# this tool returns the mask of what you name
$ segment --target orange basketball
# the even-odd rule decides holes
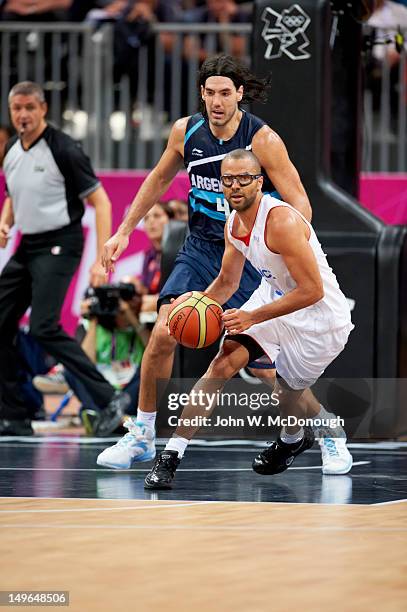
[[[204,294],[197,291],[190,291],[180,296],[172,303],[168,318],[168,325],[170,334],[182,345],[189,348],[203,348],[208,346],[215,342],[219,337],[222,331],[223,327],[221,316],[223,312],[222,307],[215,301]]]

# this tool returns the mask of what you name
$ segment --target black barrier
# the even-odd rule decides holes
[[[330,181],[331,171],[331,103],[332,75],[331,48],[332,20],[329,0],[302,0],[297,3],[285,0],[262,1],[256,2],[254,14],[252,67],[255,73],[263,76],[272,73],[272,86],[270,99],[266,105],[253,104],[253,111],[266,120],[281,135],[288,147],[290,156],[299,170],[312,202],[314,214],[313,223],[318,230],[338,233],[342,231],[371,235],[373,245],[383,225],[360,206],[355,209],[355,201]],[[354,65],[360,65],[359,41],[361,25],[351,31],[356,39],[347,41],[348,47],[355,50]],[[343,65],[343,81],[349,71],[348,65]],[[360,109],[356,104],[354,110],[355,115]],[[355,162],[353,172],[358,169]],[[331,223],[334,213],[335,223]],[[340,78],[337,72],[334,78]]]
[[[272,73],[272,90],[270,103],[254,105],[253,111],[267,121],[284,139],[292,159],[299,170],[313,207],[313,223],[343,290],[353,306],[352,318],[356,326],[343,353],[327,370],[326,375],[348,378],[379,377],[395,378],[407,372],[401,358],[406,355],[405,321],[407,302],[401,287],[407,271],[406,227],[389,227],[362,208],[360,204],[331,181],[331,108],[342,101],[331,100],[332,84],[332,55],[335,51],[335,40],[329,0],[301,0],[296,3],[285,0],[262,1],[255,2],[252,65],[253,71],[261,76]],[[342,64],[342,73],[336,63],[334,76],[346,81],[349,70],[358,75],[361,60],[360,49],[360,27],[345,7],[338,27],[353,33],[346,40],[347,50],[346,57],[351,59],[353,50],[353,65]],[[358,127],[360,106],[355,104],[350,122]],[[360,98],[360,91],[352,93],[356,101]],[[356,160],[352,166],[355,173],[359,168]],[[372,418],[372,433],[378,431]],[[386,400],[377,393],[377,402]],[[390,385],[386,393],[393,393]],[[389,433],[389,421],[387,417],[387,433]],[[394,407],[398,402],[389,402]],[[351,26],[345,20],[352,20]],[[360,81],[355,77],[355,85]]]

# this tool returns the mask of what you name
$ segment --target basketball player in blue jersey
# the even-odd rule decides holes
[[[132,463],[151,460],[155,455],[156,379],[170,379],[176,343],[168,334],[166,323],[171,300],[189,290],[203,291],[218,276],[224,250],[224,225],[229,212],[229,206],[223,195],[220,179],[220,168],[223,158],[231,151],[239,148],[253,151],[260,163],[264,181],[264,192],[279,196],[298,210],[309,221],[311,217],[311,207],[298,173],[289,158],[285,145],[279,136],[259,118],[242,110],[240,104],[267,100],[268,80],[258,78],[232,56],[221,55],[210,58],[203,63],[199,73],[198,84],[201,101],[201,112],[178,120],[172,127],[167,146],[159,162],[146,178],[121,225],[105,245],[102,261],[107,273],[113,271],[116,261],[128,245],[130,234],[152,206],[163,195],[183,164],[189,175],[191,186],[189,197],[189,234],[177,257],[174,268],[160,294],[158,305],[158,318],[142,360],[139,405],[136,419],[128,419],[124,425],[130,430],[117,444],[104,450],[97,459],[99,465],[119,469],[131,468]],[[240,286],[224,308],[239,308],[259,285],[260,277],[248,261],[245,266]],[[343,466],[348,464],[348,457],[343,458],[334,439],[330,439],[330,450],[322,448],[324,473],[343,473]],[[257,370],[259,377],[267,377],[264,370]]]

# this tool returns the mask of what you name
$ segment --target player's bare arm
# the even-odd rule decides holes
[[[311,206],[298,172],[294,165],[291,161],[284,143],[277,133],[272,130],[267,126],[263,126],[255,135],[252,142],[252,150],[267,173],[270,179],[284,201],[290,204],[302,213],[307,220],[311,222],[312,212]]]
[[[266,232],[268,248],[272,251],[280,254],[296,284],[295,288],[273,303],[261,307],[251,312],[233,309],[224,313],[223,318],[226,329],[233,333],[241,333],[252,325],[288,314],[314,304],[323,298],[324,294],[322,281],[316,259],[308,240],[310,231],[303,221],[293,212],[282,207],[278,207],[270,212]]]
[[[96,287],[106,282],[106,275],[103,267],[101,263],[101,258],[104,245],[111,234],[111,203],[105,190],[101,185],[97,189],[87,196],[87,201],[95,210],[97,245],[96,252],[96,259],[90,270],[90,285]]]
[[[225,227],[225,251],[223,256],[221,269],[218,276],[209,287],[205,291],[210,297],[222,305],[229,300],[237,290],[239,286],[242,273],[245,262],[245,258],[230,242],[227,235],[226,226]]]
[[[113,271],[115,262],[128,245],[130,234],[152,206],[158,201],[182,166],[185,130],[188,120],[188,116],[175,122],[172,128],[166,148],[158,163],[146,178],[132,203],[130,208],[125,218],[115,234],[105,244],[102,257],[102,263],[105,268],[106,272]]]
[[[7,197],[4,202],[0,217],[0,248],[6,248],[7,244],[10,237],[9,232],[14,223],[14,215],[13,211],[11,198]]]
[[[181,167],[183,160],[183,145],[186,127],[189,117],[185,117],[175,122],[172,128],[166,148],[155,168],[151,171],[143,183],[132,204],[122,224],[119,226],[118,233],[129,235],[148,211],[165,192]]]

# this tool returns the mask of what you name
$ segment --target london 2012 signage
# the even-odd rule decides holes
[[[289,8],[284,10],[280,13],[269,7],[265,8],[261,17],[265,24],[261,35],[267,45],[264,55],[265,59],[271,60],[281,58],[284,54],[293,60],[308,60],[312,55],[306,50],[310,43],[308,38],[305,33],[311,21],[311,19],[303,9],[298,4],[294,4]]]

